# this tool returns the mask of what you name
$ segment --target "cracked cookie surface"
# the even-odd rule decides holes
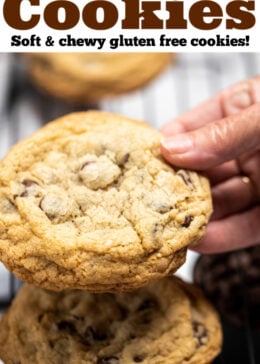
[[[16,363],[23,364],[33,363],[38,364],[73,364],[77,363],[94,364],[131,364],[135,363],[152,364],[209,364],[219,352],[221,347],[221,329],[217,315],[212,307],[195,287],[185,283],[174,277],[169,277],[130,293],[120,293],[115,295],[106,293],[96,294],[79,291],[52,292],[31,286],[25,285],[18,294],[11,307],[5,314],[0,324],[0,356],[6,364]]]
[[[69,101],[80,102],[88,101],[95,102],[101,99],[110,97],[133,90],[144,85],[152,79],[164,69],[170,63],[173,58],[173,54],[163,53],[36,53],[27,56],[29,63],[29,72],[33,80],[42,88],[46,91],[55,96]]]
[[[23,280],[49,289],[58,290],[70,288],[86,289],[90,291],[111,291],[130,290],[172,273],[185,261],[186,246],[199,240],[202,236],[211,211],[210,191],[207,179],[194,172],[175,169],[164,161],[160,152],[160,133],[144,123],[138,122],[116,115],[94,111],[68,115],[46,126],[27,139],[14,146],[0,164],[0,258],[7,267]]]

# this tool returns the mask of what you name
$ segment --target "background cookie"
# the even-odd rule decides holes
[[[130,290],[172,273],[184,262],[187,245],[194,243],[202,237],[211,212],[211,200],[208,180],[194,172],[174,169],[164,161],[160,152],[160,133],[144,123],[136,122],[117,115],[99,112],[87,112],[68,115],[48,125],[12,148],[0,165],[0,258],[7,267],[21,279],[49,289],[60,290],[68,288],[78,288],[93,291],[105,291]]]
[[[224,322],[231,324],[238,327],[242,327],[247,325],[256,330],[260,331],[260,313],[259,309],[260,305],[260,246],[256,246],[238,251],[215,255],[207,255],[200,257],[195,267],[194,274],[194,279],[197,285],[199,285],[207,297],[212,301],[219,311],[222,317]]]
[[[77,363],[96,364],[128,364],[132,363],[155,364],[175,364],[179,363],[196,364],[208,364],[219,353],[221,346],[221,330],[216,313],[197,289],[174,278],[167,278],[156,283],[131,293],[123,293],[115,295],[107,294],[92,294],[82,291],[68,291],[60,293],[49,292],[29,285],[25,285],[0,323],[0,357],[7,363],[18,362],[22,364],[34,363],[39,364]]]
[[[33,80],[42,88],[54,96],[65,99],[70,102],[74,101],[83,102],[95,102],[103,98],[113,96],[130,91],[144,85],[153,78],[167,66],[172,59],[172,55],[165,53],[36,53],[29,55],[29,72]]]

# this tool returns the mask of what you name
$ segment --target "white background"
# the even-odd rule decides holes
[[[256,17],[256,24],[251,30],[231,30],[227,31],[225,26],[227,17],[225,9],[227,4],[232,0],[215,0],[222,8],[224,14],[222,23],[217,29],[210,31],[200,31],[188,23],[188,30],[167,30],[163,29],[151,30],[121,30],[121,19],[123,19],[125,11],[124,4],[121,0],[109,0],[117,6],[119,14],[119,19],[116,25],[112,29],[101,31],[94,31],[86,27],[82,20],[73,29],[66,31],[52,31],[45,23],[43,17],[43,11],[46,6],[52,0],[41,0],[39,7],[31,7],[25,4],[29,4],[28,0],[23,0],[25,5],[22,8],[22,15],[25,21],[29,19],[32,13],[42,15],[39,24],[31,30],[25,31],[14,30],[7,25],[3,17],[3,8],[4,0],[2,0],[0,7],[0,28],[1,34],[0,51],[5,52],[36,52],[45,51],[52,52],[56,51],[85,52],[97,51],[97,47],[61,47],[58,43],[60,38],[69,34],[76,38],[93,38],[97,37],[106,38],[106,41],[102,51],[113,52],[109,45],[109,39],[117,37],[122,33],[125,38],[130,38],[136,36],[146,38],[152,38],[159,39],[160,35],[163,34],[170,38],[187,38],[189,44],[185,47],[160,47],[158,41],[156,47],[125,47],[117,49],[117,51],[125,52],[148,51],[158,51],[163,52],[172,51],[199,52],[203,51],[212,52],[255,52],[260,51],[260,43],[258,40],[260,32],[259,19],[260,8],[259,1],[255,1],[255,5],[256,9],[254,13]],[[218,33],[223,37],[228,36],[238,38],[250,36],[250,47],[191,47],[189,40],[192,38],[215,38]],[[40,47],[11,47],[11,37],[14,35],[20,35],[29,39],[33,34],[40,36],[42,41]],[[166,0],[161,0],[161,10],[156,15],[163,19],[167,19],[168,14],[165,10],[165,4]],[[190,7],[197,0],[185,0],[185,17],[187,18]],[[48,47],[44,44],[48,36],[52,36],[55,42],[55,47]],[[79,0],[74,1],[81,11],[86,4],[92,0]]]

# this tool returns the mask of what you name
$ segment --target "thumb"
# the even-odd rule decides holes
[[[245,153],[260,149],[260,102],[239,113],[235,114],[223,119],[211,122],[200,128],[190,132],[177,134],[163,139],[161,149],[164,156],[170,163],[181,167],[202,170],[217,166],[222,163],[236,158]]]

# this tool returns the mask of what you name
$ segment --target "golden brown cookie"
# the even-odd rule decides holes
[[[27,139],[14,146],[0,164],[0,258],[7,268],[23,280],[49,289],[58,290],[70,288],[86,289],[90,291],[112,291],[131,290],[172,273],[184,262],[187,246],[198,241],[202,237],[211,212],[211,199],[209,185],[207,179],[194,172],[175,169],[163,160],[160,150],[161,134],[146,124],[112,114],[94,111],[67,115],[46,126]]]
[[[168,65],[172,59],[172,55],[167,53],[34,53],[29,56],[30,65],[29,72],[33,80],[42,88],[53,95],[71,102],[75,101],[82,102],[95,102],[108,97],[127,92],[142,86],[152,79]]]
[[[0,356],[6,364],[16,363],[25,364],[130,364],[140,363],[145,364],[209,364],[221,350],[221,330],[218,318],[213,308],[196,288],[172,276],[130,293],[113,294],[93,294],[82,291],[66,291],[59,293],[48,291],[28,285],[24,286],[0,323]]]

